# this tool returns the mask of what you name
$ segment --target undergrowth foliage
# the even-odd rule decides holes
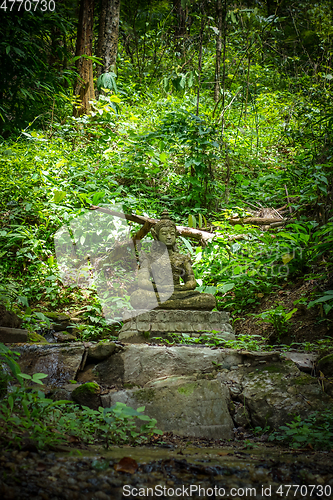
[[[332,449],[333,443],[333,418],[331,409],[328,409],[323,412],[314,412],[308,417],[303,419],[299,416],[295,416],[291,422],[279,427],[277,431],[271,433],[269,436],[269,441],[279,441],[284,443],[288,443],[291,448],[302,448],[307,446],[311,448],[328,450]]]
[[[128,443],[137,444],[144,442],[147,438],[155,434],[164,434],[159,430],[155,428],[157,421],[143,414],[145,407],[141,407],[135,410],[123,403],[117,403],[112,407],[93,410],[86,406],[81,407],[70,401],[64,400],[55,401],[46,397],[44,392],[35,386],[43,385],[42,380],[46,378],[46,374],[36,373],[31,376],[21,372],[17,360],[19,353],[12,351],[4,344],[0,344],[0,420],[1,424],[0,441],[5,448],[19,448],[52,449],[58,446],[74,442],[97,443],[107,448],[112,444]],[[142,425],[138,426],[137,421],[143,421]]]
[[[217,235],[204,249],[192,240],[180,243],[181,251],[190,253],[199,290],[216,294],[218,309],[230,311],[236,321],[254,313],[262,301],[277,294],[281,288],[300,278],[317,283],[304,303],[283,311],[278,303],[261,318],[274,325],[278,337],[285,333],[302,306],[316,312],[317,320],[330,329],[332,325],[332,299],[330,279],[332,271],[333,214],[332,210],[333,156],[331,70],[323,63],[331,52],[331,19],[329,2],[314,6],[305,1],[295,4],[292,19],[282,2],[276,15],[267,12],[268,5],[229,6],[225,21],[225,50],[217,95],[213,101],[216,61],[217,19],[213,4],[208,2],[202,37],[199,6],[196,2],[189,3],[183,36],[173,36],[179,19],[169,2],[141,4],[140,13],[133,26],[131,13],[124,4],[121,11],[123,36],[119,39],[117,71],[104,74],[98,79],[99,99],[93,101],[90,115],[70,116],[76,100],[73,92],[76,75],[74,69],[75,12],[71,5],[59,5],[55,12],[7,12],[1,30],[0,60],[4,69],[0,87],[0,299],[22,317],[29,328],[43,330],[46,326],[38,315],[46,310],[85,311],[77,328],[79,338],[86,340],[109,337],[117,333],[105,323],[95,288],[65,287],[60,278],[54,247],[54,233],[88,210],[90,205],[122,205],[124,211],[158,218],[165,207],[176,222],[185,225],[196,220]],[[264,207],[279,208],[283,206],[286,225],[269,229],[247,224],[230,225],[231,217],[243,218]],[[130,298],[126,296],[115,314],[120,324],[122,310]],[[202,61],[198,60],[200,40],[203,44]],[[139,228],[133,223],[131,230],[134,234]]]

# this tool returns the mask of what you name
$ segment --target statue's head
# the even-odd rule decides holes
[[[176,238],[177,232],[175,223],[171,220],[168,211],[164,210],[159,221],[151,231],[152,234],[155,240],[157,240],[165,244],[169,248],[175,248]]]

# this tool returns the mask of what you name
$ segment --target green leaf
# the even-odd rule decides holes
[[[179,236],[179,239],[181,239],[192,256],[194,253],[194,251],[191,245],[187,239],[185,237]]]
[[[27,418],[30,418],[30,412],[28,408],[27,402],[24,400],[23,399],[21,403],[24,410],[24,412]]]
[[[14,405],[14,401],[12,396],[10,394],[8,398],[8,403],[11,410],[12,412]]]
[[[32,377],[29,375],[24,373],[21,373],[17,374],[17,376],[28,380],[32,380]]]
[[[221,293],[223,294],[229,291],[234,288],[235,284],[236,283],[227,283],[218,288],[218,293],[221,294]]]
[[[37,381],[41,381],[40,380],[45,378],[49,376],[48,375],[44,373],[35,373],[34,375],[33,373],[32,380],[33,382],[40,383]]]
[[[97,83],[97,88],[99,89],[103,88],[113,90],[116,94],[117,92],[117,87],[115,77],[116,79],[116,74],[113,72],[107,72],[109,73],[104,73],[98,78]]]
[[[164,163],[166,162],[167,158],[167,154],[163,152],[159,155],[159,157],[160,161]]]
[[[63,191],[55,191],[54,194],[53,200],[55,203],[59,203],[65,198],[67,193]]]
[[[190,214],[188,218],[188,223],[189,227],[194,228],[195,230],[196,226],[196,219],[194,215]]]
[[[45,322],[49,321],[47,317],[42,313],[38,312],[34,312],[34,315],[39,319],[43,321],[47,321]]]
[[[137,417],[141,420],[146,421],[150,421],[150,417],[146,415],[140,415]]]
[[[190,71],[187,75],[187,83],[189,88],[191,88],[193,86],[194,80],[194,75],[192,71]]]
[[[332,305],[328,304],[323,304],[323,308],[326,315],[330,312],[329,311],[333,308],[333,303]]]
[[[307,307],[309,308],[316,304],[323,302],[327,302],[328,301],[333,300],[333,290],[328,290],[330,291],[326,291],[324,295],[321,297],[313,301],[309,302],[308,306]]]

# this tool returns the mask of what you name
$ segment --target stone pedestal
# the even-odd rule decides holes
[[[157,338],[172,339],[171,334],[186,334],[192,337],[210,336],[215,335],[221,338],[228,339],[235,339],[235,337],[229,319],[229,315],[227,312],[211,311],[205,311],[165,310],[136,310],[125,313],[123,318],[124,324],[120,332],[118,339],[123,342],[128,343],[142,343],[151,341]]]

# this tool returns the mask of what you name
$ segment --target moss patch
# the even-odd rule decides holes
[[[41,335],[35,332],[29,332],[27,337],[27,341],[30,343],[37,343],[48,344],[47,340]]]
[[[197,384],[195,383],[190,383],[185,386],[179,387],[177,390],[178,393],[187,396],[191,395],[194,391],[197,386]]]
[[[309,375],[304,374],[304,375],[297,377],[294,380],[294,384],[297,385],[310,385],[314,383],[314,380],[316,383],[316,380]]]
[[[154,389],[148,388],[150,389],[141,389],[135,392],[135,398],[141,403],[148,403],[153,401],[155,397],[155,393]]]
[[[283,370],[282,369],[281,365],[269,365],[262,368],[264,369],[264,370],[269,372],[270,373],[279,373]]]
[[[72,395],[75,396],[81,396],[85,394],[98,394],[100,389],[98,384],[94,382],[89,382],[84,384],[83,384],[73,390]]]
[[[131,389],[136,386],[134,385],[136,384],[130,383],[124,383],[123,386],[124,389]]]
[[[54,312],[43,312],[44,315],[48,318],[55,321],[66,321],[70,320],[70,316],[66,314]]]

